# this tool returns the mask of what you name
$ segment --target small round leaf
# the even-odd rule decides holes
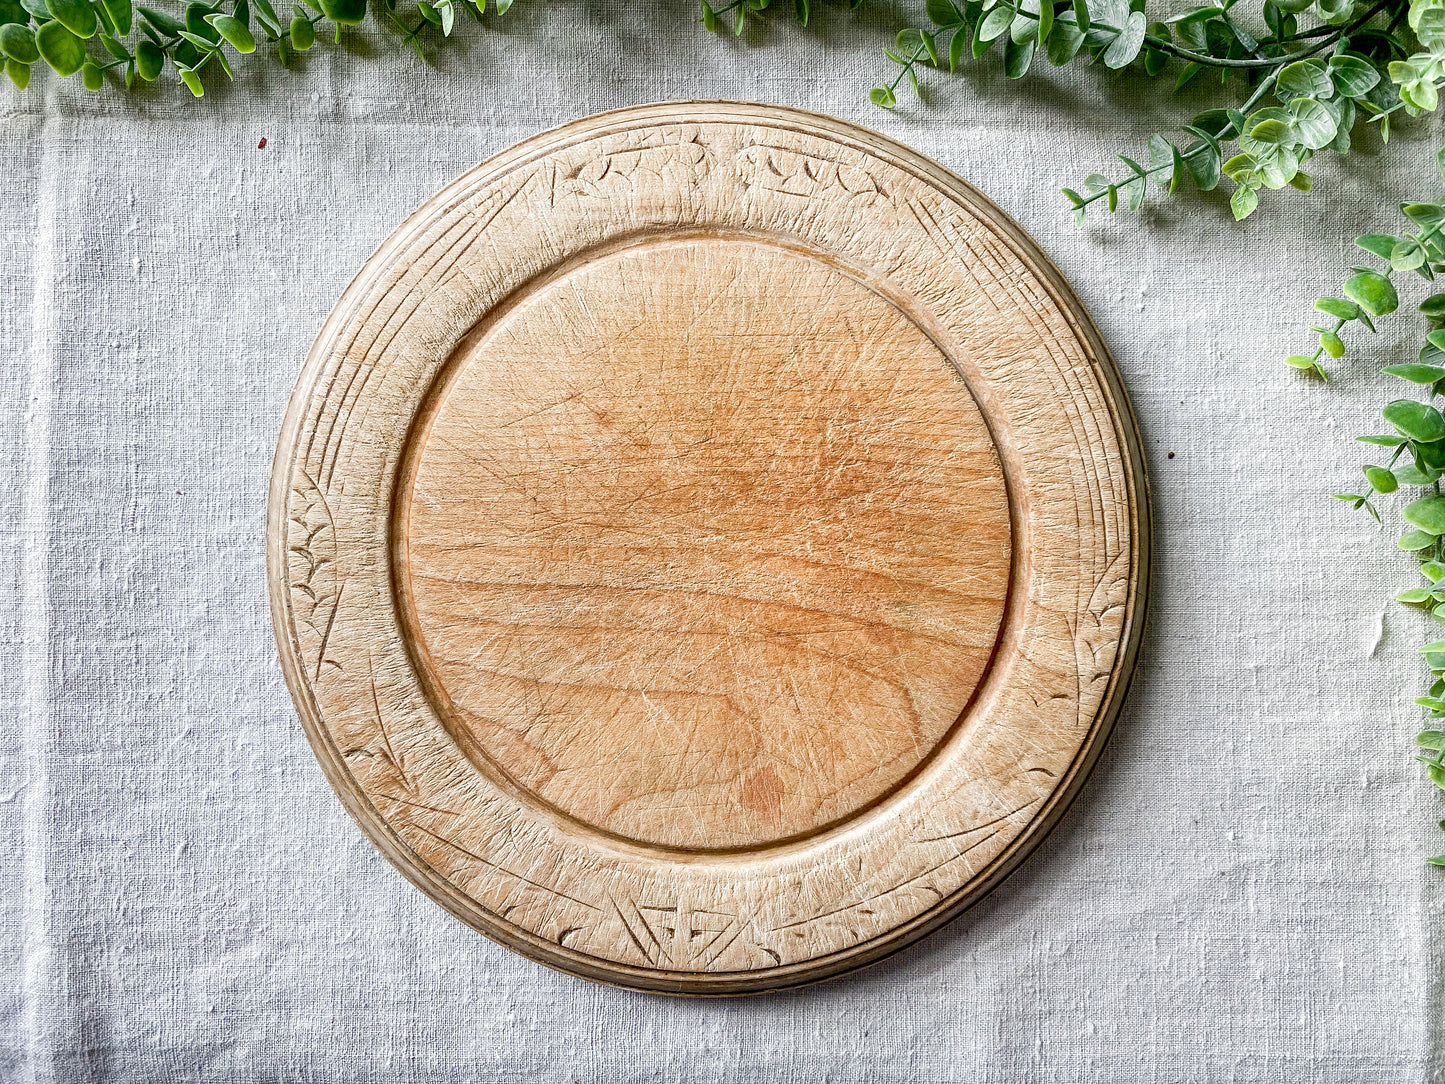
[[[85,39],[94,35],[98,27],[98,19],[88,0],[46,0],[46,5],[52,17],[79,38]]]
[[[30,66],[21,63],[13,59],[6,59],[5,64],[5,69],[8,76],[18,89],[23,90],[28,86],[31,72]]]
[[[1382,467],[1368,465],[1362,468],[1367,480],[1375,492],[1385,494],[1395,492],[1398,488],[1398,482],[1394,474],[1389,470]]]
[[[35,33],[37,48],[42,59],[60,76],[69,76],[79,70],[87,57],[83,41],[58,21],[51,20],[41,25]]]
[[[1382,411],[1384,418],[1406,437],[1421,443],[1431,443],[1445,439],[1445,418],[1433,407],[1419,400],[1401,399],[1387,404]]]
[[[1445,535],[1445,497],[1437,496],[1430,496],[1412,502],[1406,506],[1402,513],[1406,521],[1428,534],[1435,536]],[[1445,651],[1445,643],[1430,646],[1429,651]]]
[[[1394,311],[1398,306],[1398,296],[1392,283],[1383,275],[1373,271],[1363,271],[1357,273],[1345,281],[1343,289],[1347,296],[1372,315],[1381,316]]]
[[[35,63],[40,57],[34,34],[26,24],[9,23],[0,27],[0,54],[25,66]]]
[[[136,49],[136,66],[139,77],[148,82],[153,81],[158,77],[163,68],[165,60],[164,52],[154,43],[146,39],[139,42]]]

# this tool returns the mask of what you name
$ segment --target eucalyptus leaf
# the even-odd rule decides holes
[[[1130,13],[1120,33],[1103,53],[1103,61],[1106,66],[1113,69],[1123,68],[1135,59],[1143,45],[1147,24],[1147,20],[1143,12],[1135,11]]]
[[[1445,418],[1433,407],[1417,400],[1401,399],[1387,404],[1382,411],[1384,418],[1405,437],[1423,443],[1445,440]]]
[[[26,25],[15,23],[8,23],[0,27],[0,52],[7,58],[27,67],[40,59],[34,32]]]
[[[1404,364],[1384,367],[1381,372],[1418,384],[1432,384],[1441,379],[1445,379],[1445,367],[1417,364]]]
[[[1315,97],[1322,97],[1330,95],[1334,88],[1326,63],[1316,58],[1308,58],[1288,65],[1281,69],[1277,75],[1276,84],[1280,91],[1292,97],[1302,96]]]
[[[1398,306],[1398,296],[1394,286],[1386,276],[1373,271],[1360,271],[1345,281],[1343,288],[1347,296],[1372,315],[1381,316],[1393,312]]]
[[[57,21],[49,21],[42,24],[35,33],[36,46],[41,58],[59,75],[68,76],[78,72],[87,57],[83,40]]]
[[[87,39],[95,35],[98,28],[98,20],[95,10],[87,0],[45,0],[50,16],[78,38]]]
[[[1414,500],[1404,508],[1402,514],[1406,521],[1424,532],[1434,536],[1445,534],[1445,497],[1431,496]],[[1436,652],[1445,652],[1445,642],[1438,642],[1426,649]]]

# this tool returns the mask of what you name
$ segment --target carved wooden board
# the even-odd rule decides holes
[[[1010,220],[961,180],[882,136],[809,113],[728,103],[678,103],[606,113],[532,139],[465,174],[414,214],[365,265],[321,330],[289,407],[274,468],[268,528],[271,603],[286,676],[320,760],[353,817],[411,880],[464,921],[527,956],[589,978],[671,993],[742,993],[810,982],[868,963],[932,929],[993,888],[1048,831],[1081,785],[1117,713],[1141,633],[1147,578],[1148,508],[1136,431],[1118,377],[1091,323],[1057,272]]]

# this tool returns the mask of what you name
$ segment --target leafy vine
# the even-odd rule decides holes
[[[930,27],[903,29],[887,55],[901,69],[894,79],[873,89],[873,101],[882,106],[896,105],[896,88],[905,76],[916,88],[920,64],[955,71],[966,55],[978,60],[1001,43],[1005,75],[1022,78],[1041,53],[1053,65],[1065,65],[1082,56],[1111,69],[1131,68],[1149,78],[1171,77],[1175,91],[1213,70],[1224,84],[1237,83],[1242,101],[1202,112],[1178,128],[1180,135],[1156,133],[1148,141],[1147,164],[1121,154],[1128,174],[1112,178],[1098,173],[1086,177],[1082,191],[1063,189],[1081,225],[1087,208],[1102,200],[1110,212],[1141,207],[1151,180],[1173,193],[1187,177],[1198,190],[1211,191],[1226,177],[1234,186],[1230,202],[1237,220],[1257,209],[1261,190],[1290,187],[1309,192],[1314,181],[1303,166],[1325,150],[1348,155],[1357,123],[1374,123],[1388,142],[1392,115],[1402,110],[1413,117],[1436,109],[1445,75],[1445,0],[1379,0],[1367,6],[1352,0],[1263,0],[1261,30],[1250,30],[1236,11],[1237,0],[1190,8],[1159,22],[1146,17],[1144,0],[927,0]]]
[[[1398,602],[1427,612],[1438,622],[1445,625],[1445,500],[1440,483],[1445,473],[1445,417],[1434,403],[1445,390],[1445,293],[1433,293],[1418,305],[1429,326],[1415,362],[1386,366],[1381,372],[1422,390],[1424,398],[1395,398],[1381,412],[1392,433],[1357,437],[1360,442],[1390,451],[1385,464],[1363,464],[1364,490],[1333,495],[1383,524],[1377,500],[1405,489],[1412,497],[1399,512],[1406,526],[1397,547],[1415,556],[1423,581],[1399,593]],[[1341,331],[1356,323],[1374,333],[1376,320],[1399,309],[1399,294],[1392,276],[1412,272],[1429,282],[1445,271],[1445,202],[1413,202],[1400,205],[1404,215],[1415,228],[1400,235],[1370,234],[1357,237],[1354,244],[1382,262],[1380,267],[1353,266],[1338,295],[1319,298],[1314,308],[1330,319],[1311,328],[1319,341],[1312,353],[1287,357],[1288,366],[1325,378],[1322,356],[1338,359],[1347,352]],[[1417,699],[1435,726],[1420,733],[1415,739],[1429,780],[1445,791],[1445,730],[1438,729],[1445,716],[1445,639],[1421,647],[1432,681],[1426,695]],[[1445,867],[1445,854],[1429,859],[1431,863]],[[1436,159],[1445,177],[1444,150]]]

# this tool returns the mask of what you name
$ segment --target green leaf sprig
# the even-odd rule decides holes
[[[1390,452],[1387,462],[1363,464],[1364,488],[1332,495],[1384,523],[1377,503],[1381,497],[1401,492],[1410,499],[1399,512],[1406,526],[1396,545],[1416,558],[1422,581],[1396,595],[1400,603],[1426,611],[1438,622],[1445,625],[1445,498],[1440,485],[1445,473],[1445,417],[1434,403],[1445,391],[1445,293],[1433,293],[1418,305],[1429,327],[1415,362],[1386,366],[1382,372],[1417,389],[1423,398],[1397,397],[1380,411],[1389,432],[1357,437],[1358,441]],[[1445,222],[1445,201],[1404,203],[1400,209],[1415,229],[1401,235],[1371,234],[1356,238],[1356,245],[1384,262],[1380,269],[1356,265],[1342,285],[1343,297],[1322,297],[1314,307],[1333,321],[1312,327],[1320,342],[1312,354],[1292,355],[1285,364],[1324,378],[1321,355],[1339,358],[1347,352],[1340,331],[1356,322],[1375,332],[1374,319],[1396,312],[1400,302],[1394,274],[1411,272],[1432,283],[1445,269],[1445,246],[1440,235]],[[1426,709],[1433,726],[1417,736],[1417,759],[1423,763],[1430,782],[1445,791],[1445,685],[1445,639],[1421,647],[1430,675],[1429,690],[1415,702]],[[1445,179],[1445,152],[1436,158]],[[1428,860],[1445,867],[1445,854]]]
[[[318,28],[330,28],[337,43],[346,27],[360,26],[371,15],[423,56],[422,34],[435,29],[444,38],[451,36],[458,10],[480,20],[486,11],[486,0],[415,0],[415,8],[401,9],[400,0],[380,0],[369,8],[366,0],[298,0],[284,19],[269,0],[192,0],[180,17],[124,0],[0,0],[0,50],[8,77],[22,90],[29,85],[32,68],[41,61],[62,78],[80,73],[84,87],[95,92],[105,85],[107,72],[114,72],[128,89],[161,78],[169,66],[195,97],[204,95],[203,72],[211,66],[233,78],[232,56],[255,53],[263,42],[272,46],[281,64],[289,65],[296,54],[311,49],[318,39]],[[513,0],[494,0],[493,10],[504,15]]]
[[[736,0],[715,6],[707,0],[701,0],[701,15],[704,26],[710,33],[728,29],[736,36],[741,36],[750,17],[761,15],[772,6],[772,0]],[[802,26],[808,26],[812,12],[812,0],[794,0],[793,8],[796,19]],[[854,10],[861,6],[864,0],[844,0],[849,10]]]
[[[1148,141],[1147,163],[1120,154],[1128,172],[1121,176],[1089,175],[1079,190],[1063,189],[1080,225],[1089,207],[1140,209],[1152,181],[1165,192],[1177,192],[1186,179],[1199,191],[1212,191],[1226,178],[1233,187],[1230,202],[1236,220],[1246,218],[1259,206],[1261,191],[1287,188],[1310,192],[1314,180],[1303,166],[1323,151],[1348,155],[1358,124],[1373,123],[1388,142],[1392,115],[1402,110],[1413,117],[1436,109],[1445,75],[1445,0],[1264,0],[1259,11],[1266,33],[1256,37],[1236,11],[1237,0],[1192,7],[1162,20],[1149,20],[1143,0],[927,0],[930,27],[905,29],[887,55],[916,86],[919,65],[956,71],[965,56],[979,60],[1001,43],[1005,75],[1023,77],[1040,54],[1057,67],[1083,57],[1110,70],[1129,70],[1148,79],[1169,78],[1175,91],[1213,71],[1223,86],[1240,85],[1242,101],[1203,111],[1173,133],[1155,133]],[[871,100],[882,106],[896,105],[897,78],[874,89]]]

